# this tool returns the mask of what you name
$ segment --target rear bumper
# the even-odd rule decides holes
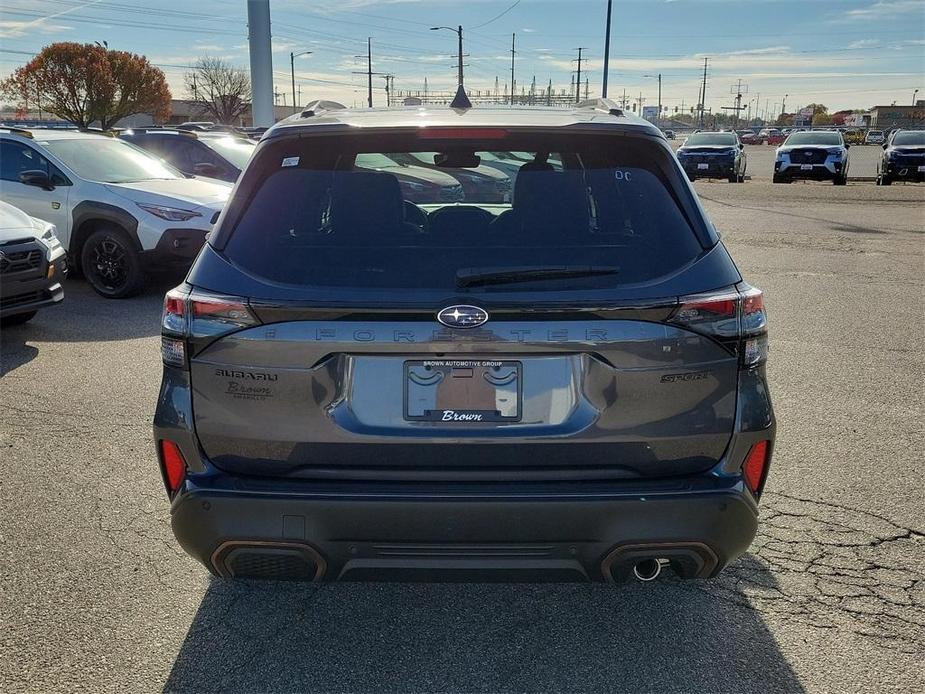
[[[619,580],[631,575],[633,565],[643,559],[666,558],[678,574],[688,578],[713,576],[747,549],[757,530],[757,507],[754,499],[743,487],[739,478],[707,475],[689,479],[628,485],[579,483],[569,486],[519,488],[491,487],[336,485],[242,480],[239,476],[194,476],[187,480],[172,505],[172,528],[182,547],[216,574],[229,577],[313,580],[561,580],[596,581]]]

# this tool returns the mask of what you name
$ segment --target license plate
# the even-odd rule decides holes
[[[925,172],[925,166],[918,166],[917,170],[919,171],[917,172]]]
[[[709,168],[709,164],[707,163],[699,163],[698,166],[698,170],[708,170]]]
[[[802,164],[800,168],[802,169],[800,170],[812,170],[814,165],[810,164]]]
[[[521,419],[522,363],[518,361],[490,360],[436,360],[407,361],[404,365],[404,415],[406,420],[442,422],[450,426],[486,422],[515,422]]]

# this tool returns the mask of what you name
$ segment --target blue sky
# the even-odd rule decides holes
[[[925,0],[614,0],[614,23],[609,95],[636,100],[641,93],[647,105],[657,104],[657,73],[663,76],[662,102],[671,109],[696,102],[704,56],[710,57],[707,105],[715,110],[732,104],[731,85],[741,78],[748,85],[745,100],[775,111],[786,94],[787,110],[817,100],[831,109],[911,102],[914,88],[925,98]],[[431,89],[454,88],[456,37],[448,31],[428,31],[430,25],[464,25],[468,88],[493,89],[497,75],[502,89],[509,80],[511,34],[517,33],[517,84],[528,87],[533,77],[544,87],[551,78],[555,89],[568,89],[578,46],[584,46],[592,96],[600,92],[606,0],[390,0],[271,0],[274,53],[274,80],[290,105],[289,51],[313,50],[313,55],[296,59],[297,77],[303,103],[315,98],[332,98],[351,105],[365,103],[365,77],[351,73],[365,69],[366,36],[373,39],[374,71],[395,73],[395,89],[422,89],[425,76]],[[183,97],[183,68],[202,55],[220,56],[243,67],[247,66],[246,0],[220,0],[134,2],[125,0],[2,0],[0,15],[0,75],[4,76],[45,44],[55,41],[107,41],[110,47],[142,53],[165,70],[175,96]],[[376,103],[384,103],[384,80],[376,78]]]

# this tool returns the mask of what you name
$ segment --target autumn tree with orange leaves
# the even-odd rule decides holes
[[[156,121],[166,120],[170,113],[171,94],[162,71],[150,64],[145,57],[122,51],[110,50],[100,45],[63,42],[49,45],[27,64],[19,68],[7,79],[0,83],[0,91],[8,98],[19,100],[23,104],[40,104],[42,109],[85,128],[96,122],[104,129],[108,129],[122,118],[139,113],[150,113]]]

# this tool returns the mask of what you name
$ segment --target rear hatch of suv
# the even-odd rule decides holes
[[[271,137],[262,144],[184,286],[168,294],[166,319],[186,340],[196,431],[204,454],[218,467],[236,473],[321,479],[442,481],[634,479],[685,474],[710,468],[722,458],[734,430],[739,365],[747,356],[746,330],[761,299],[745,288],[663,139],[618,131],[458,128],[354,129],[325,132]],[[433,157],[435,166],[458,178],[492,158],[520,161],[509,203],[468,198],[454,203],[422,203],[392,175],[354,167],[358,154],[422,154]]]

